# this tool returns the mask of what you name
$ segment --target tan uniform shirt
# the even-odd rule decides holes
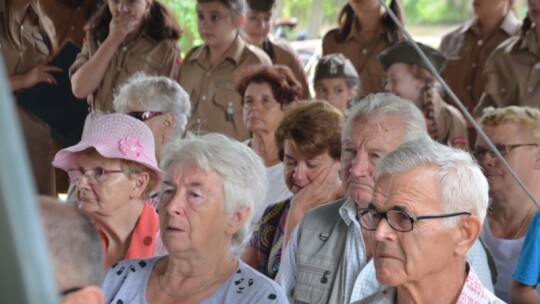
[[[434,94],[433,101],[435,122],[437,129],[437,136],[436,141],[451,146],[461,148],[468,148],[468,136],[467,125],[464,117],[458,109],[446,103],[439,94]]]
[[[323,55],[338,53],[343,53],[354,65],[359,75],[361,84],[360,91],[360,95],[366,96],[370,94],[384,91],[384,71],[378,59],[379,53],[398,41],[389,34],[381,25],[378,32],[371,41],[365,41],[360,33],[360,29],[356,18],[352,25],[351,32],[344,42],[339,43],[335,40],[338,35],[338,29],[331,30],[323,37],[322,46]]]
[[[476,18],[471,20],[443,37],[440,47],[441,52],[447,57],[448,61],[442,75],[444,79],[460,100],[467,108],[471,113],[478,102],[484,89],[483,75],[482,74],[486,60],[496,47],[503,41],[512,36],[519,34],[521,23],[514,13],[510,11],[503,20],[498,29],[487,37],[481,37]],[[448,102],[453,104],[450,98],[446,98]]]
[[[268,43],[271,48],[271,54],[269,54],[271,59],[274,64],[279,64],[288,66],[292,71],[297,80],[302,84],[303,88],[303,94],[302,98],[307,100],[311,98],[306,76],[299,57],[296,51],[291,47],[287,41],[280,39],[270,39],[262,43]]]
[[[2,53],[7,74],[8,76],[25,74],[35,66],[45,61],[52,49],[51,38],[44,29],[46,26],[48,32],[53,33],[52,24],[48,19],[41,20],[30,5],[27,16],[21,24],[13,24],[13,28],[15,39],[21,45],[20,49],[8,42],[7,36],[10,29],[5,27],[5,20],[7,12],[0,11],[0,49]],[[52,141],[49,126],[35,115],[26,109],[19,107],[18,112],[25,141],[33,172],[34,178],[37,188],[39,194],[56,195],[55,185],[54,170],[52,166]]]
[[[485,83],[485,92],[474,111],[477,116],[481,115],[484,108],[489,106],[498,107],[502,107],[513,105],[540,107],[540,51],[534,26],[522,39],[520,36],[510,38],[504,42],[496,49],[488,60],[484,71]]]
[[[85,36],[85,32],[84,27],[90,16],[89,10],[93,8],[95,0],[85,0],[81,1],[81,4],[74,8],[69,7],[60,0],[39,0],[38,2],[40,9],[52,20],[56,34],[56,41],[59,46],[67,40],[70,40],[78,46],[82,47]]]
[[[212,67],[208,61],[208,48],[204,46],[194,48],[187,54],[179,72],[179,82],[190,96],[192,103],[192,114],[188,124],[188,130],[197,133],[201,131],[223,133],[239,140],[245,140],[249,138],[249,134],[243,122],[241,96],[235,91],[237,72],[248,66],[255,64],[265,64],[270,65],[271,61],[264,51],[256,47],[248,45],[238,36],[224,55],[224,60]]]
[[[181,60],[179,47],[175,40],[167,39],[157,42],[143,32],[135,38],[125,42],[119,47],[112,58],[104,75],[97,89],[88,97],[88,101],[93,110],[105,112],[114,112],[113,101],[114,93],[129,77],[138,72],[143,72],[149,75],[166,76],[170,76],[175,62]],[[77,69],[87,62],[98,49],[100,44],[90,39],[85,41],[82,49],[70,69],[70,75],[73,75]]]

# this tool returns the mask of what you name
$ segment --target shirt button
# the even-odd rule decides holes
[[[122,49],[125,53],[127,50],[127,46],[123,46]]]
[[[534,66],[534,68],[538,70],[539,68],[540,70],[540,63],[536,63]]]
[[[363,55],[367,54],[367,49],[363,48],[365,49],[362,49],[362,54],[365,54]]]
[[[483,44],[483,40],[478,40],[477,44],[478,46],[482,46]]]
[[[470,85],[468,85],[466,89],[469,91],[473,90],[472,89],[472,86]]]
[[[24,30],[24,26],[22,24],[20,27],[20,30]]]
[[[71,26],[70,29],[72,31],[75,29],[74,26]]]
[[[204,95],[200,98],[204,101],[206,101],[206,96]]]
[[[477,67],[477,63],[475,62],[472,64],[472,68],[476,68]]]
[[[501,88],[500,92],[501,90],[501,93],[505,93],[506,91],[506,89],[505,88]]]
[[[79,6],[75,9],[78,11],[80,11],[80,6]]]
[[[212,73],[211,72],[207,72],[206,74],[207,76],[211,76]]]
[[[197,124],[200,124],[202,122],[201,118],[197,118],[196,120]]]
[[[534,88],[532,87],[528,87],[527,91],[528,91],[529,94],[533,92]]]

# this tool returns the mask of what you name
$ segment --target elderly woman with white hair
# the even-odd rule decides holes
[[[210,134],[200,137],[193,137],[172,142],[165,147],[160,166],[166,172],[159,203],[161,238],[169,253],[165,256],[139,260],[123,261],[107,272],[103,285],[107,303],[207,303],[288,303],[283,290],[274,282],[260,274],[234,256],[233,249],[242,248],[249,234],[249,224],[252,212],[263,200],[266,190],[266,172],[262,159],[246,145],[218,134]]]
[[[186,125],[191,113],[191,105],[189,96],[179,84],[169,78],[161,76],[148,76],[143,73],[137,73],[129,79],[119,90],[114,99],[114,107],[116,112],[124,113],[144,122],[151,130],[154,136],[156,151],[156,157],[159,161],[163,145],[168,142],[176,138],[181,138],[184,133]]]

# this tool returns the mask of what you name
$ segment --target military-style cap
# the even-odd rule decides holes
[[[350,78],[359,79],[358,73],[350,60],[340,53],[334,53],[322,57],[319,61],[317,65],[315,70],[314,81],[322,79],[335,78]]]
[[[276,0],[247,0],[247,3],[250,9],[261,12],[267,12],[271,11],[274,5],[275,1]]]
[[[385,71],[389,69],[394,63],[405,63],[417,65],[428,70],[427,66],[418,53],[413,47],[411,42],[407,41],[393,45],[379,54],[379,59]],[[421,43],[417,43],[420,48],[431,62],[435,68],[440,74],[446,64],[446,57],[436,49]]]

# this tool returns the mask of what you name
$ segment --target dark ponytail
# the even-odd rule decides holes
[[[336,38],[336,42],[340,43],[344,42],[346,38],[347,38],[351,31],[353,22],[354,22],[355,14],[350,4],[346,3],[342,8],[338,16],[337,21],[339,26],[338,33]]]
[[[387,12],[382,18],[382,23],[385,28],[388,32],[390,37],[396,42],[403,40],[403,36],[398,26],[393,20]],[[398,19],[400,23],[404,24],[404,17],[403,8],[399,0],[392,0],[388,8],[395,14]]]
[[[522,41],[525,40],[525,36],[527,33],[532,27],[533,22],[532,21],[529,16],[529,12],[528,11],[524,19],[523,20],[521,28],[519,38],[520,36],[518,43],[515,43],[512,50],[515,51],[520,47]]]

